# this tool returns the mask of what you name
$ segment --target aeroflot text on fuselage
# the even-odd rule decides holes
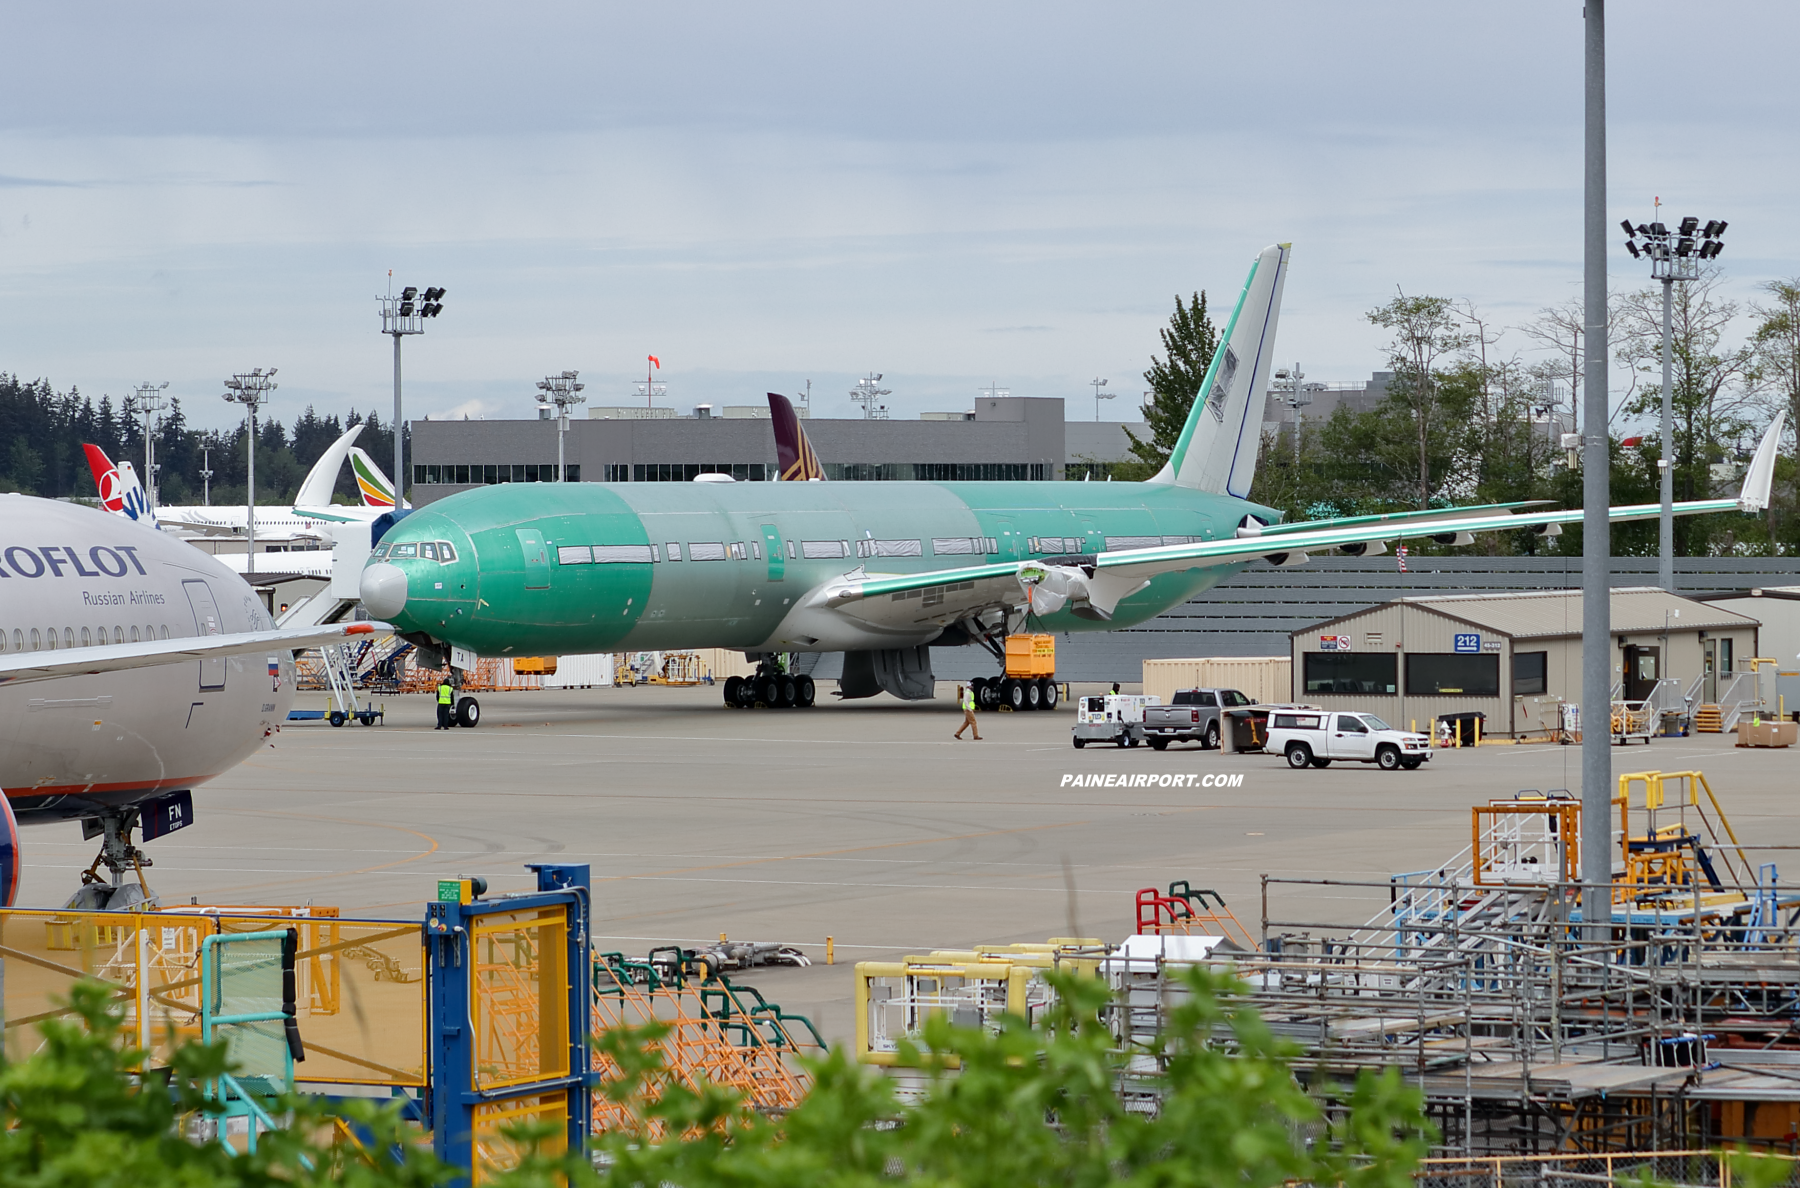
[[[92,546],[87,551],[87,559],[95,568],[89,569],[77,548],[69,546],[41,545],[36,547],[10,546],[0,552],[0,578],[20,577],[27,578],[76,576],[85,578],[124,577],[133,572],[147,576],[147,571],[137,558],[137,546]]]

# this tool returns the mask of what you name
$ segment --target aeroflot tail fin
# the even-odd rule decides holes
[[[83,448],[96,484],[103,510],[159,528],[150,509],[147,495],[129,461],[121,462],[115,466],[101,448],[85,442]]]
[[[826,477],[790,401],[782,394],[767,393],[778,456],[778,480],[783,481],[822,481]]]
[[[350,452],[350,464],[364,505],[369,507],[390,508],[395,507],[395,499],[391,482],[375,461],[359,447],[353,447]]]
[[[1253,265],[1237,305],[1223,334],[1181,435],[1166,464],[1151,480],[1247,499],[1254,478],[1267,397],[1279,311],[1292,245],[1279,244],[1266,247]]]

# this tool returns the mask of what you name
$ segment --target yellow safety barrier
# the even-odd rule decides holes
[[[84,977],[112,983],[126,1015],[128,1037],[152,1051],[152,1064],[167,1062],[171,1045],[199,1037],[201,942],[208,936],[292,927],[298,931],[297,980],[299,1026],[308,1056],[297,1072],[302,1082],[423,1086],[426,1082],[427,1009],[421,929],[417,922],[340,920],[335,908],[192,909],[125,914],[23,909],[0,910],[0,960],[4,961],[4,1045],[9,1059],[27,1056],[40,1044],[36,1023],[65,1015],[71,985]]]

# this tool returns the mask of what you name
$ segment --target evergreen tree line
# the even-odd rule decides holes
[[[1577,303],[1544,309],[1521,327],[1494,326],[1471,302],[1401,293],[1365,316],[1390,335],[1385,361],[1392,376],[1383,398],[1371,409],[1340,404],[1328,417],[1303,417],[1299,425],[1264,435],[1252,498],[1300,520],[1466,504],[1544,500],[1572,509],[1581,505],[1582,474],[1559,444],[1564,431],[1586,432],[1581,420],[1584,352],[1582,311]],[[1757,519],[1731,513],[1675,520],[1675,552],[1685,556],[1800,554],[1800,468],[1796,467],[1796,429],[1800,424],[1800,278],[1769,282],[1747,310],[1718,294],[1718,270],[1710,268],[1699,280],[1675,286],[1672,325],[1673,494],[1677,501],[1735,496],[1749,455],[1776,412],[1788,412],[1770,510]],[[1613,296],[1609,320],[1615,390],[1609,426],[1612,503],[1654,503],[1660,498],[1661,289],[1654,287]],[[1138,461],[1109,468],[1118,479],[1145,478],[1163,465],[1186,420],[1219,340],[1202,291],[1180,299],[1161,337],[1164,351],[1143,375],[1152,392],[1143,409],[1151,436],[1131,443]],[[1471,548],[1488,553],[1580,553],[1581,530],[1574,526],[1555,539],[1524,532],[1486,536]],[[1658,527],[1651,521],[1613,527],[1614,554],[1655,555]],[[1532,362],[1504,348],[1508,337],[1542,354]],[[1740,314],[1748,312],[1751,329],[1739,342],[1731,339]]]
[[[0,490],[56,498],[92,499],[98,495],[82,447],[85,442],[100,446],[114,462],[128,460],[144,475],[144,422],[106,394],[97,402],[74,387],[58,393],[46,378],[28,382],[0,372],[0,441],[6,444],[0,456]],[[206,486],[201,471],[211,468],[210,499],[215,504],[244,503],[247,483],[247,428],[241,423],[226,431],[189,428],[179,399],[172,398],[152,423],[161,505],[201,504]],[[372,410],[366,416],[353,409],[341,420],[336,413],[320,416],[310,404],[289,427],[277,418],[258,416],[255,494],[259,505],[291,504],[305,475],[328,447],[352,425],[366,425],[355,443],[379,462],[384,472],[391,468],[393,435]],[[361,503],[361,496],[348,466],[340,469],[334,490],[335,502]]]

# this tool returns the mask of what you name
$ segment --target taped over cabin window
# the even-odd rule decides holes
[[[688,559],[694,561],[725,560],[727,556],[726,547],[722,542],[688,542]]]
[[[858,557],[899,557],[922,556],[922,542],[918,540],[866,540],[856,541],[857,553]]]
[[[590,546],[560,546],[557,551],[557,557],[559,565],[589,564],[593,560]]]
[[[803,557],[809,559],[837,559],[849,556],[849,552],[845,542],[838,540],[828,541],[802,541],[801,548]]]
[[[796,553],[796,549],[795,542],[790,538],[786,543],[787,555],[788,559],[795,559]]]
[[[932,549],[934,554],[943,555],[973,555],[999,552],[996,538],[976,537],[954,537],[952,538],[932,538]]]
[[[653,563],[657,557],[653,545],[616,545],[612,546],[592,546],[592,561],[597,564],[620,563]]]
[[[670,562],[678,562],[682,560],[681,544],[677,542],[668,542],[666,547],[667,557]]]
[[[1107,552],[1159,547],[1165,542],[1161,536],[1109,536],[1104,539]]]
[[[745,543],[741,541],[730,543],[729,550],[731,558],[737,560],[746,560],[748,556],[747,548]]]

